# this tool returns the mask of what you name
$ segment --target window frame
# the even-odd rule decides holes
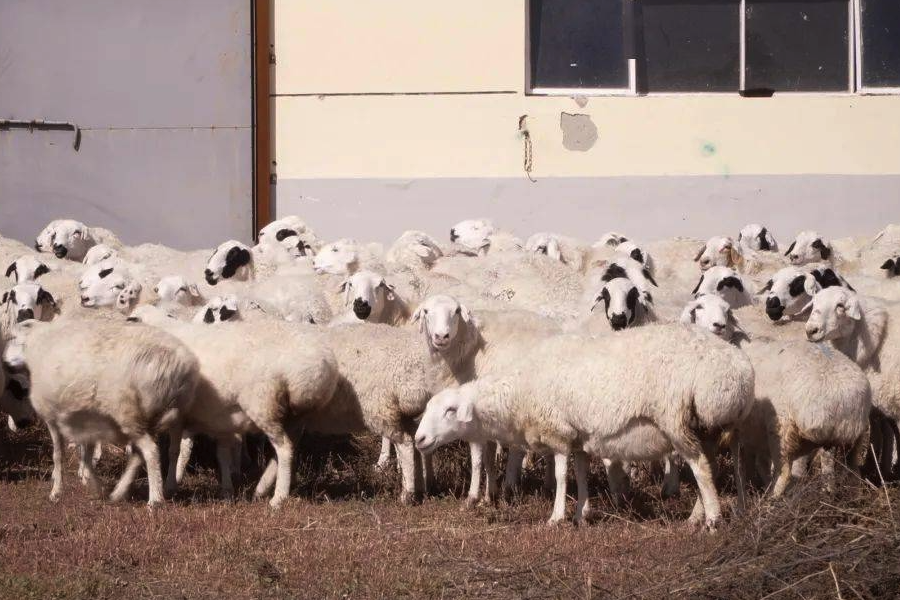
[[[531,96],[606,96],[619,97],[699,95],[718,96],[739,94],[746,89],[746,0],[740,0],[739,45],[739,89],[732,91],[697,91],[685,92],[655,91],[639,92],[637,88],[637,62],[635,58],[627,58],[628,78],[628,88],[568,88],[534,87],[531,78],[531,35],[530,0],[525,0],[525,94]],[[862,82],[862,69],[861,0],[848,0],[848,85],[846,90],[822,91],[775,91],[776,95],[822,95],[835,96],[858,95],[900,95],[900,86],[890,87],[865,86]],[[626,2],[635,2],[640,0],[626,0]]]

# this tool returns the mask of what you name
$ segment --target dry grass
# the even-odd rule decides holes
[[[351,441],[311,440],[306,443],[294,496],[278,514],[261,504],[242,500],[230,505],[213,500],[215,472],[203,464],[191,474],[179,499],[151,513],[137,500],[121,507],[88,498],[74,478],[74,459],[70,460],[65,495],[59,504],[48,503],[49,450],[42,432],[35,429],[19,434],[0,433],[0,598],[243,598],[663,598],[896,598],[900,589],[900,534],[893,511],[900,509],[900,495],[895,488],[877,489],[848,475],[836,494],[824,493],[814,477],[797,486],[782,502],[757,502],[746,517],[732,520],[717,534],[697,533],[682,524],[695,495],[687,484],[680,499],[664,502],[652,495],[659,487],[642,479],[631,511],[614,511],[602,496],[595,500],[599,515],[591,527],[546,527],[551,501],[539,495],[539,474],[529,473],[528,493],[519,503],[459,512],[467,462],[464,448],[450,449],[438,458],[439,494],[414,507],[401,507],[396,500],[396,477],[371,474],[378,440],[365,438]],[[121,464],[121,456],[107,454],[102,473],[110,479]],[[606,489],[601,472],[595,472],[592,490]]]

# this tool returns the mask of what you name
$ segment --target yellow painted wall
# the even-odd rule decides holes
[[[744,99],[736,95],[657,95],[646,97],[591,97],[582,108],[571,98],[524,95],[526,60],[525,4],[524,0],[458,0],[450,4],[415,0],[274,0],[276,160],[279,178],[521,177],[524,142],[517,132],[519,115],[527,114],[533,145],[535,177],[572,176],[770,174],[900,174],[900,96],[781,95],[768,99]],[[560,112],[589,114],[600,135],[595,145],[584,153],[563,148]],[[457,95],[430,93],[465,92]]]

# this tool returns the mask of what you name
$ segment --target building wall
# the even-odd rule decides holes
[[[683,234],[701,236],[733,230],[751,220],[764,220],[785,239],[801,227],[817,228],[833,235],[868,233],[900,213],[900,97],[796,94],[754,99],[725,95],[653,95],[645,97],[547,97],[526,95],[526,3],[522,0],[463,1],[425,4],[414,0],[305,2],[274,0],[275,85],[273,103],[276,124],[277,214],[301,213],[327,237],[348,235],[386,240],[411,227],[442,235],[454,220],[485,215],[523,235],[552,228],[590,239],[611,228],[642,237]],[[522,170],[526,143],[518,129],[522,114],[530,134],[534,184]]]

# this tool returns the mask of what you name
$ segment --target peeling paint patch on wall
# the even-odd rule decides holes
[[[596,142],[598,138],[598,131],[590,116],[586,114],[572,114],[561,111],[560,118],[560,125],[563,135],[563,146],[568,150],[585,152],[590,149]]]

